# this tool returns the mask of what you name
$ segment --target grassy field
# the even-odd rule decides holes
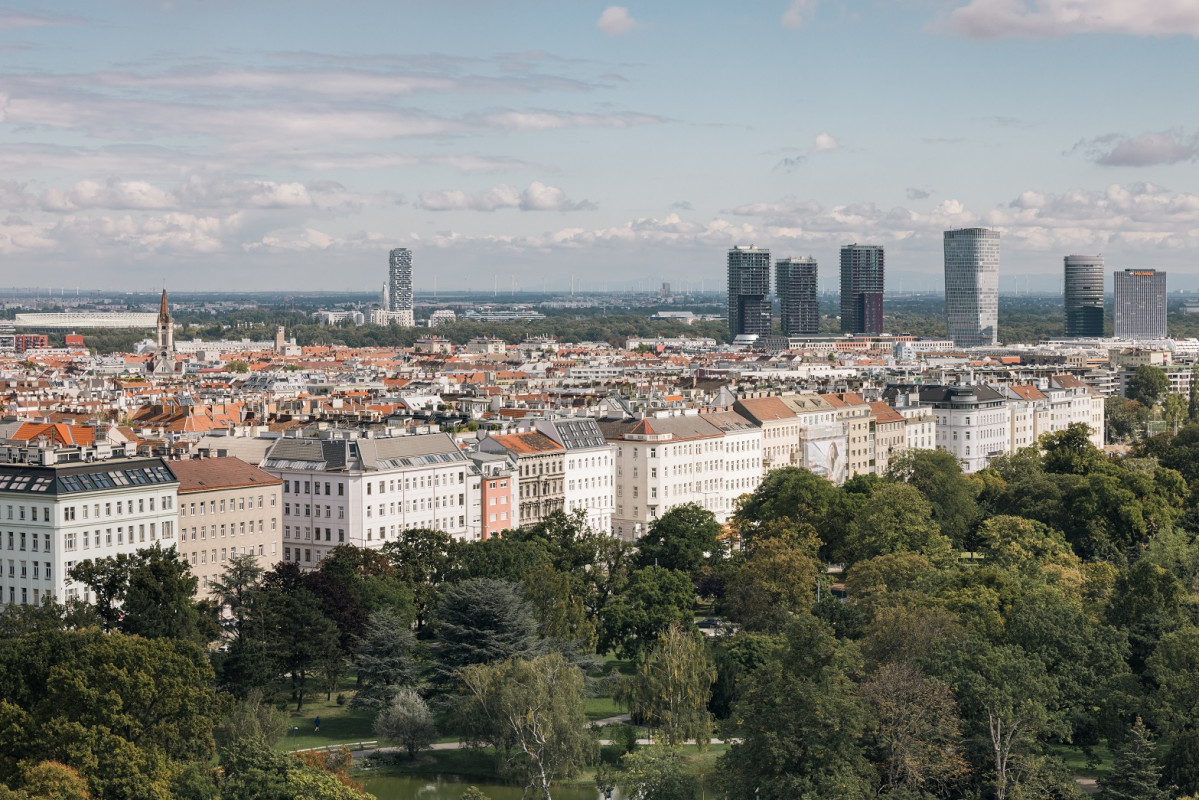
[[[324,693],[308,695],[303,712],[298,714],[294,712],[294,703],[288,705],[288,722],[286,735],[276,745],[277,750],[286,751],[373,740],[376,738],[372,730],[374,715],[370,712],[350,710],[348,703],[341,705],[336,704],[337,693],[333,695],[334,700],[327,700]],[[352,696],[352,681],[340,687],[347,697]],[[314,729],[314,719],[320,716],[321,726],[319,734]]]
[[[1049,748],[1051,752],[1062,760],[1075,775],[1097,778],[1105,776],[1111,769],[1114,757],[1105,743],[1091,748],[1091,758],[1089,762],[1087,756],[1081,747],[1070,745],[1054,745]]]

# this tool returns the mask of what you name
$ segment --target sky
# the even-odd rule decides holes
[[[1172,289],[1199,288],[1199,103],[1199,4],[1193,0],[659,0],[616,5],[585,0],[355,0],[341,3],[267,0],[15,2],[0,11],[0,285],[113,290],[370,290],[383,286],[389,249],[412,248],[416,289],[614,290],[631,288],[722,289],[726,249],[742,243],[769,248],[776,257],[815,256],[826,288],[835,286],[839,246],[853,242],[886,246],[889,289],[940,289],[944,229],[986,225],[1002,232],[1001,291],[1059,288],[1063,255],[1102,253],[1110,269],[1165,268]]]

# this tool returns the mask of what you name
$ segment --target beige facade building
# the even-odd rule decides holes
[[[872,415],[870,405],[859,395],[849,392],[819,395],[833,407],[837,420],[847,424],[847,478],[862,473],[873,473],[875,456],[872,435]]]
[[[480,451],[501,454],[507,453],[515,457],[519,479],[519,522],[521,527],[530,527],[542,521],[555,511],[565,510],[565,462],[566,448],[539,431],[488,437],[480,442]]]
[[[260,566],[268,570],[280,559],[281,534],[280,523],[282,480],[235,457],[170,461],[170,468],[178,479],[179,538],[177,546],[181,557],[198,578],[197,597],[208,598],[212,581],[223,573],[231,553],[258,555]]]
[[[873,417],[874,473],[883,476],[887,471],[891,461],[906,449],[907,429],[907,419],[885,402],[878,401],[869,403]]]

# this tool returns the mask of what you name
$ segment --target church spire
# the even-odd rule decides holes
[[[170,316],[168,306],[167,290],[164,288],[162,292],[160,307],[160,311],[158,319],[158,323],[170,323]]]

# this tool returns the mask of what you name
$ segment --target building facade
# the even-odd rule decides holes
[[[762,336],[770,334],[772,327],[770,292],[770,251],[749,246],[736,246],[728,251],[727,259],[728,315],[730,338],[746,334]]]
[[[39,604],[52,597],[60,602],[75,599],[91,601],[86,588],[70,581],[67,574],[77,561],[130,554],[158,543],[165,548],[176,546],[176,502],[178,481],[160,458],[125,458],[55,463],[56,451],[46,450],[38,463],[0,463],[0,545],[3,549],[3,570],[0,574],[0,603]]]
[[[872,335],[880,335],[883,330],[884,250],[881,246],[851,244],[842,247],[840,253],[841,314],[841,332],[846,333]]]
[[[992,345],[997,344],[999,263],[1000,257],[1000,236],[998,231],[981,228],[949,230],[944,233],[944,264],[947,334],[959,348]]]
[[[563,507],[568,514],[581,510],[585,515],[587,524],[592,530],[606,532],[611,530],[615,493],[614,477],[615,467],[615,447],[606,442],[595,420],[590,418],[569,418],[571,419],[538,420],[534,422],[535,428],[564,447],[564,488]]]
[[[539,431],[490,436],[480,442],[479,449],[484,452],[510,455],[515,462],[519,483],[519,523],[521,527],[530,527],[541,522],[554,512],[565,510],[565,447]]]
[[[775,266],[775,291],[780,307],[781,330],[784,336],[817,334],[819,329],[819,313],[817,296],[818,280],[818,266],[814,257],[778,259]]]
[[[1104,332],[1104,260],[1102,256],[1069,255],[1064,258],[1064,280],[1065,336],[1070,337],[1100,338]]]
[[[1114,272],[1114,289],[1115,315],[1114,336],[1119,339],[1137,340],[1165,338],[1167,333],[1166,316],[1167,285],[1165,272],[1149,269],[1128,269]]]
[[[411,251],[407,248],[394,248],[389,255],[389,279],[387,289],[387,311],[394,312],[406,312],[411,313],[413,309],[412,256]]]
[[[282,480],[282,560],[296,562],[304,569],[315,569],[331,549],[343,544],[376,549],[397,538],[401,529],[428,528],[444,531],[457,539],[474,538],[474,532],[468,523],[469,495],[479,490],[477,473],[448,434],[437,433],[383,438],[342,437],[278,439],[267,453],[262,468]]]
[[[979,385],[955,385],[951,386],[931,386],[920,389],[920,404],[931,410],[935,418],[937,447],[953,454],[962,466],[964,472],[973,473],[985,468],[993,457],[1009,452],[1011,444],[1011,413],[1004,396],[990,387]]]
[[[178,480],[178,553],[198,579],[197,598],[210,597],[210,585],[223,573],[229,556],[235,553],[257,556],[259,566],[266,570],[281,559],[282,529],[280,522],[282,507],[282,480],[236,457],[185,460],[170,462],[170,468]]]

